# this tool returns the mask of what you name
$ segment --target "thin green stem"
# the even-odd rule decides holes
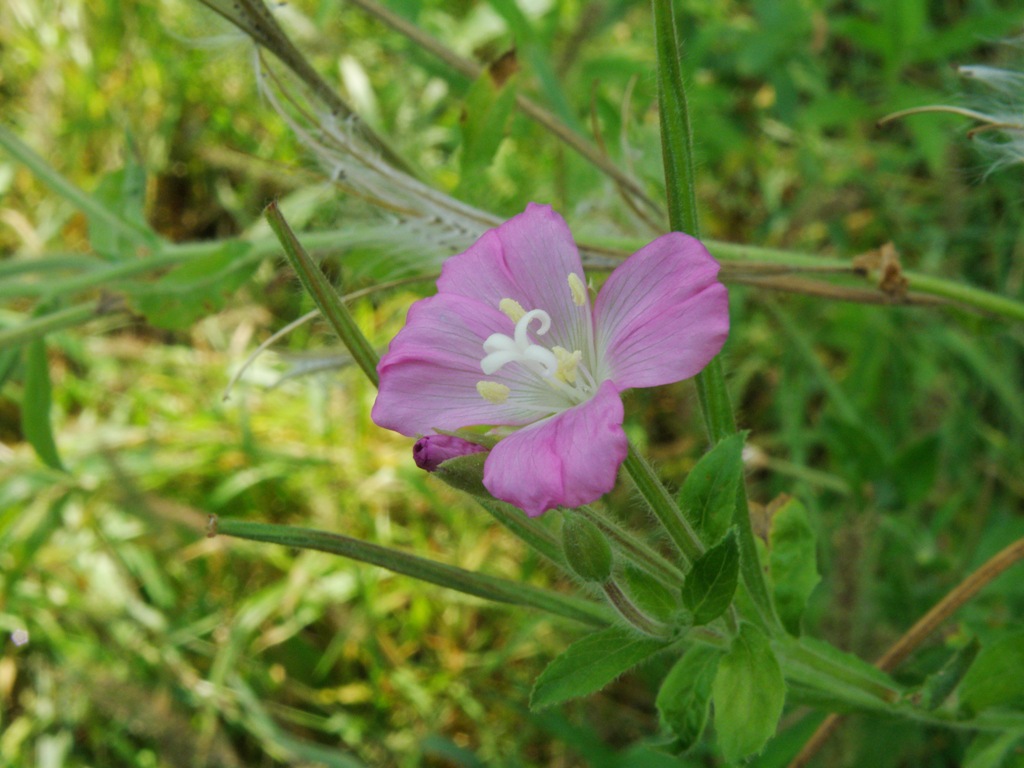
[[[567,568],[561,543],[549,532],[534,519],[527,516],[519,509],[500,501],[484,499],[477,497],[477,501],[501,524],[526,544],[546,558],[562,568]]]
[[[684,562],[688,568],[706,549],[696,532],[682,514],[675,502],[653,469],[643,456],[630,444],[628,453],[623,465],[631,477],[638,490],[662,525],[682,555]]]
[[[658,90],[666,187],[670,224],[674,230],[700,237],[696,199],[691,130],[683,82],[672,0],[652,0],[658,65]],[[774,629],[780,627],[760,564],[748,510],[745,488],[741,479],[739,484],[734,520],[738,533],[743,583],[764,625]],[[736,431],[736,425],[720,359],[716,357],[695,379],[702,413],[710,440],[713,444]]]
[[[374,386],[379,386],[379,379],[376,369],[378,356],[356,323],[350,312],[315,262],[310,257],[292,231],[275,203],[271,203],[265,210],[267,220],[277,236],[291,264],[303,285],[335,332],[348,349],[353,358]]]
[[[696,200],[692,137],[685,91],[683,83],[673,6],[673,0],[653,0],[653,8],[658,68],[658,98],[669,220],[672,229],[700,237]]]
[[[609,602],[626,621],[634,627],[645,634],[659,638],[666,638],[670,632],[667,627],[655,621],[642,612],[617,585],[613,580],[609,580],[601,586]]]
[[[120,302],[113,303],[108,300],[89,301],[31,319],[14,327],[0,331],[0,350],[13,349],[54,332],[78,326],[97,317],[116,311],[120,308]]]
[[[609,625],[610,618],[604,607],[579,598],[561,594],[522,583],[473,572],[339,534],[288,526],[219,518],[215,515],[210,518],[209,535],[221,534],[239,538],[325,552],[368,563],[427,582],[492,601],[535,608],[598,627]]]

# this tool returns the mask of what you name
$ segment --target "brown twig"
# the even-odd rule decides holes
[[[977,594],[980,590],[1013,565],[1024,559],[1024,538],[1021,538],[997,553],[952,590],[919,620],[894,644],[876,660],[875,666],[884,671],[890,671],[906,658],[948,618]],[[842,722],[843,718],[836,714],[830,714],[821,724],[794,759],[789,763],[788,768],[805,768]]]

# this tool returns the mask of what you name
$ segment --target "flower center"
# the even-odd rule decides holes
[[[518,364],[574,403],[580,403],[590,398],[596,389],[596,383],[583,362],[583,353],[579,350],[570,351],[560,346],[549,347],[536,343],[531,335],[543,336],[550,330],[552,322],[549,313],[541,309],[526,310],[512,298],[502,298],[498,308],[515,323],[512,336],[500,333],[491,334],[483,343],[484,356],[480,364],[482,372],[489,376],[511,363]],[[510,393],[509,386],[496,382],[484,380],[477,383],[477,390],[484,399],[496,404],[506,403]],[[586,290],[578,276],[571,274],[568,282],[574,305],[581,307],[586,303]]]

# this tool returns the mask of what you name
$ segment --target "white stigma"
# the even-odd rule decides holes
[[[543,310],[535,309],[524,313],[516,323],[513,337],[498,333],[492,334],[484,341],[483,348],[487,354],[480,362],[483,374],[490,375],[509,363],[516,362],[547,379],[551,378],[558,372],[559,362],[553,351],[532,342],[529,337],[529,326],[536,319],[540,324],[536,331],[537,335],[544,335],[551,327],[551,316]]]

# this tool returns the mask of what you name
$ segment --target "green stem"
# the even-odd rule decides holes
[[[359,328],[350,312],[326,278],[319,267],[309,256],[285,220],[276,203],[272,203],[265,209],[265,216],[278,238],[291,264],[303,285],[335,332],[348,349],[353,358],[374,386],[379,386],[379,379],[376,369],[378,359],[377,354]]]
[[[675,502],[646,459],[630,444],[628,454],[623,464],[641,494],[683,556],[684,561],[688,568],[705,550],[704,546],[696,532],[682,514]]]
[[[681,69],[673,6],[673,0],[653,0],[658,77],[658,98],[669,220],[672,229],[700,238],[696,199],[691,127]]]
[[[642,612],[617,585],[613,580],[609,580],[601,586],[609,602],[622,617],[631,625],[645,634],[659,638],[664,638],[668,636],[669,632],[668,628],[652,619]]]
[[[670,223],[673,229],[699,237],[700,233],[697,210],[690,124],[682,75],[672,0],[653,0],[653,7],[658,65],[658,89],[667,198]],[[740,480],[734,519],[738,531],[743,583],[765,626],[775,628],[779,625],[759,561],[747,503],[745,487]],[[695,379],[702,413],[710,440],[713,444],[736,431],[736,425],[720,360],[716,357]]]
[[[491,514],[493,518],[526,544],[546,558],[562,568],[567,569],[561,544],[554,536],[532,518],[528,517],[522,510],[496,500],[490,500],[477,497],[477,501]]]
[[[289,526],[225,519],[212,515],[209,527],[210,535],[222,534],[239,538],[325,552],[368,563],[421,580],[491,601],[531,607],[598,627],[609,625],[610,618],[604,608],[588,601],[517,582],[477,573],[338,534]]]

